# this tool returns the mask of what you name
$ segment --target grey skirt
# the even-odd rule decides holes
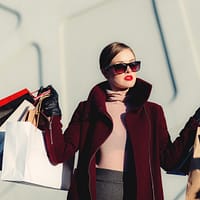
[[[124,172],[107,169],[96,168],[96,200],[123,200],[123,173]]]

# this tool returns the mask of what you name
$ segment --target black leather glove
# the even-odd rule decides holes
[[[48,85],[48,86],[44,88],[42,87],[39,89],[38,94],[38,95],[46,91],[50,90],[50,96],[45,98],[42,102],[42,110],[45,115],[49,117],[57,115],[57,116],[61,116],[61,110],[59,106],[58,98],[58,94],[54,88],[50,85]]]
[[[200,125],[200,106],[196,111],[194,115],[192,116],[196,119],[194,120],[197,120]]]

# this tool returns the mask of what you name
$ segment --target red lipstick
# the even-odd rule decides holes
[[[133,77],[131,75],[127,75],[127,77],[126,75],[124,79],[127,81],[129,81],[133,80]]]

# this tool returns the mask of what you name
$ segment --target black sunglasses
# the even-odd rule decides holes
[[[127,70],[128,65],[132,71],[132,72],[136,72],[140,70],[140,66],[141,62],[139,61],[133,61],[135,62],[126,63],[122,63],[110,65],[104,69],[107,70],[112,69],[115,75],[116,74],[121,74],[126,72]]]

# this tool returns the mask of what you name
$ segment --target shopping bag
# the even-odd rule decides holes
[[[52,165],[49,160],[47,154],[43,137],[43,134],[41,130],[37,128],[38,122],[40,118],[41,114],[40,108],[41,102],[39,99],[37,106],[32,110],[35,114],[31,116],[35,119],[34,124],[29,115],[31,110],[29,110],[26,120],[30,121],[11,121],[7,122],[6,126],[4,146],[3,159],[2,173],[1,178],[2,180],[22,182],[32,184],[36,184],[41,186],[48,187],[65,190],[69,189],[71,178],[71,173],[73,169],[73,165],[74,161],[72,160],[64,164]]]
[[[200,199],[200,127],[198,127],[197,130],[195,141],[194,143],[193,154],[191,161],[189,175],[188,173],[188,178],[186,192],[186,200],[195,200]]]
[[[0,130],[0,170],[2,170],[2,166],[3,150],[4,141],[5,129],[6,125],[8,121],[20,121],[24,119],[22,118],[26,116],[24,115],[30,110],[34,108],[33,104],[26,100],[23,100],[23,101],[16,109],[3,123],[2,125],[1,123]]]
[[[2,165],[3,153],[4,139],[5,133],[0,131],[0,170],[2,170]]]
[[[192,157],[193,153],[193,145],[186,153],[184,159],[179,162],[175,168],[175,169],[168,171],[167,170],[167,174],[174,175],[184,176],[188,175],[188,173],[190,166],[190,161]]]
[[[1,178],[2,180],[22,182],[26,183],[35,184],[42,186],[49,187],[57,189],[62,189],[66,190],[69,188],[71,172],[70,166],[61,164],[56,165],[52,165],[49,160],[46,151],[42,131],[40,130],[31,123],[29,122],[17,121],[15,122],[8,122],[7,124],[4,144],[3,161]],[[68,172],[69,176],[67,178],[66,175]],[[63,175],[65,174],[65,179],[64,179]]]
[[[30,102],[33,103],[34,103],[34,99],[33,95],[29,92],[29,90],[25,88],[6,97],[2,99],[0,99],[0,127],[6,120],[25,99]]]

